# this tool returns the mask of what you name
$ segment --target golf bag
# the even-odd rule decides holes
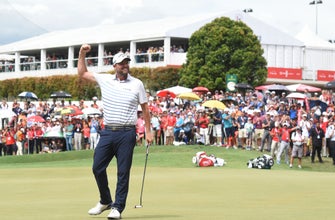
[[[200,167],[206,167],[213,166],[217,167],[218,166],[222,166],[226,164],[227,163],[223,160],[225,159],[215,157],[214,155],[207,156],[206,153],[207,152],[201,151],[196,153],[196,156],[193,157],[192,160],[193,163]]]
[[[270,155],[264,154],[262,155],[264,156],[260,156],[254,159],[250,159],[247,164],[248,168],[268,169],[272,169],[270,168],[274,165],[274,161],[273,159]]]

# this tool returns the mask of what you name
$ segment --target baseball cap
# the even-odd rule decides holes
[[[129,61],[131,61],[130,57],[127,55],[123,53],[118,53],[114,55],[113,60],[113,65],[120,63],[124,60],[127,59]]]

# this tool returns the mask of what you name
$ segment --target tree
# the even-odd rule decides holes
[[[225,79],[227,74],[236,74],[239,82],[244,82],[254,86],[262,84],[266,81],[267,73],[265,58],[262,56],[263,52],[261,45],[257,37],[247,25],[241,21],[234,21],[226,17],[222,17],[214,20],[193,33],[189,41],[189,47],[187,55],[187,60],[180,72],[180,79],[179,84],[189,87],[204,86],[211,90],[218,89],[226,89]]]

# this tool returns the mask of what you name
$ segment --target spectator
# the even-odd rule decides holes
[[[274,159],[275,155],[275,152],[278,152],[279,150],[279,145],[281,138],[282,133],[282,129],[281,129],[279,121],[276,121],[275,124],[274,128],[272,128],[270,132],[271,138],[271,148],[270,153],[271,151],[271,155]]]
[[[305,156],[309,155],[309,150],[307,144],[309,137],[309,130],[311,129],[311,125],[309,121],[307,119],[307,114],[303,114],[302,116],[302,120],[300,121],[299,126],[300,126],[302,130],[302,134],[304,139],[303,146],[303,156]]]
[[[229,109],[225,107],[224,112],[222,115],[222,122],[224,130],[226,140],[225,143],[227,143],[226,147],[227,149],[231,148],[238,149],[233,144],[234,131],[233,122],[232,116]]]
[[[77,151],[82,149],[82,135],[83,131],[81,119],[80,121],[79,119],[75,121],[74,132],[74,149],[77,150]]]
[[[35,140],[35,144],[36,152],[37,154],[41,152],[42,151],[42,147],[43,135],[44,134],[42,128],[41,130],[41,126],[36,123],[34,124]]]
[[[262,126],[262,120],[261,111],[259,109],[255,109],[257,110],[254,110],[254,116],[252,120],[253,120],[254,128],[253,146],[253,149],[257,149],[260,150],[261,140],[263,136],[264,130]]]
[[[290,128],[289,129],[290,125],[288,122],[284,122],[283,125],[283,127],[281,133],[280,146],[277,154],[276,157],[277,164],[280,164],[282,152],[283,153],[285,154],[285,163],[288,164],[289,162],[289,152],[290,138],[290,134],[293,130],[294,129]]]
[[[184,116],[179,113],[181,112],[177,112],[176,121],[173,132],[174,132],[174,140],[178,142],[179,140],[179,134],[182,129],[184,122]]]
[[[241,116],[240,114],[237,118],[238,132],[238,146],[239,148],[243,148],[245,146],[246,142],[247,135],[245,127],[245,125],[248,121],[248,116],[246,111],[244,110],[243,109]],[[249,145],[246,146],[252,147],[249,142]]]
[[[213,136],[215,140],[214,141],[213,146],[221,146],[223,145],[222,140],[222,114],[217,108],[213,108],[213,125],[214,123],[213,130]]]
[[[267,112],[266,114],[266,118],[262,121],[263,135],[261,140],[261,144],[260,151],[263,152],[264,147],[265,143],[267,143],[267,147],[266,150],[270,152],[271,146],[271,137],[270,132],[272,128],[271,127],[271,116],[270,112]]]
[[[167,117],[167,111],[165,110],[161,113],[160,118],[161,134],[160,139],[161,143],[159,144],[164,145],[166,144],[166,133],[168,124]]]
[[[333,161],[333,165],[335,165],[335,130],[334,121],[332,120],[329,121],[329,126],[327,127],[326,138],[328,141],[327,145],[329,146],[329,155],[332,159]]]
[[[154,137],[155,143],[157,145],[159,145],[161,132],[160,131],[160,119],[159,119],[157,111],[153,111],[151,117],[152,136]]]
[[[84,145],[86,150],[90,149],[90,128],[88,123],[86,122],[88,121],[84,121],[83,124],[83,129]]]
[[[72,151],[73,149],[72,139],[73,135],[74,126],[71,119],[69,119],[64,121],[64,131],[63,131],[65,136],[66,144],[66,150],[68,151]]]
[[[95,149],[97,144],[98,139],[99,123],[95,117],[91,117],[89,122],[90,130],[90,149]]]
[[[302,134],[302,131],[300,127],[298,127],[295,132],[292,133],[292,139],[293,145],[292,154],[291,156],[290,163],[289,167],[292,168],[293,166],[293,164],[294,158],[298,158],[298,168],[302,169],[301,162],[302,164],[303,148],[304,138]]]
[[[186,144],[190,144],[194,143],[193,139],[194,135],[194,132],[195,120],[192,112],[188,112],[187,115],[187,116],[184,121],[183,128],[184,131],[186,136]]]
[[[171,112],[170,110],[168,117],[167,115],[167,122],[166,139],[166,145],[170,145],[173,144],[174,136],[174,128],[176,124],[177,120],[177,117],[175,112]]]
[[[6,154],[7,156],[12,155],[16,155],[17,151],[17,148],[15,138],[14,139],[15,132],[13,127],[7,127],[4,132],[3,135],[6,139],[5,146],[6,144]]]
[[[143,116],[143,114],[141,113],[139,113],[136,125],[137,142],[138,147],[139,146],[142,146],[144,138],[145,138],[145,122]]]
[[[323,139],[325,136],[323,129],[321,129],[319,120],[315,124],[315,125],[310,131],[310,136],[312,145],[312,149],[311,162],[314,163],[315,158],[315,154],[317,154],[318,159],[320,163],[324,163],[323,162],[321,155],[322,145]]]
[[[199,128],[199,135],[202,136],[204,141],[203,141],[205,145],[210,145],[209,134],[208,126],[209,124],[209,119],[206,112],[204,111],[200,111],[200,115],[197,121],[196,122]]]
[[[250,116],[247,121],[244,125],[244,129],[246,133],[246,148],[247,150],[251,150],[252,149],[252,145],[253,137],[252,138],[254,131],[254,124],[252,123],[252,119]]]

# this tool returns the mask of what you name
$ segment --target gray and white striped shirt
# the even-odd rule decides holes
[[[99,74],[94,72],[94,76],[99,85],[101,90],[103,106],[104,116],[104,124],[109,125],[135,125],[137,120],[138,105],[142,104],[147,102],[146,92],[143,83],[139,79],[132,77],[129,73],[126,80],[122,81],[116,78],[116,75],[105,73]]]

